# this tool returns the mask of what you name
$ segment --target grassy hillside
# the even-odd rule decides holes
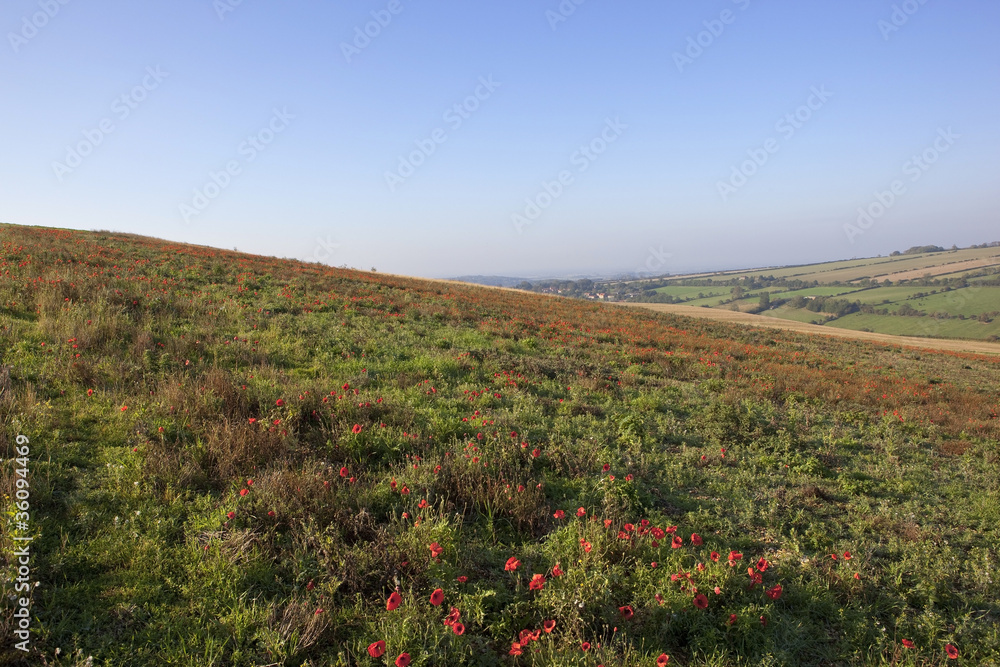
[[[9,518],[0,532],[4,575],[3,654],[9,665],[403,665],[466,665],[659,665],[797,665],[1000,665],[1000,419],[1000,358],[923,352],[680,318],[567,299],[350,271],[122,235],[0,226],[0,449],[4,454],[0,489]],[[30,596],[29,652],[16,649],[19,597]],[[21,544],[30,536],[29,593],[16,592]]]

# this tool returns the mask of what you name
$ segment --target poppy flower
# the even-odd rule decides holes
[[[660,604],[662,605],[663,604],[663,600],[662,596],[658,593],[654,595],[654,599]]]
[[[606,463],[602,466],[602,470],[607,473],[610,469],[610,465]]]
[[[703,594],[699,594],[695,596],[693,602],[694,606],[700,609],[706,609],[708,606],[708,601],[707,597]]]
[[[466,583],[467,581],[467,576],[463,575],[459,575],[456,579],[459,583]]]
[[[385,642],[380,640],[369,645],[368,650],[369,655],[373,658],[378,658],[382,656],[385,652],[386,646]]]
[[[283,399],[277,399],[276,402],[276,406],[280,407],[284,406],[284,402]]]
[[[393,592],[387,600],[386,607],[387,611],[392,611],[399,607],[402,601],[401,595],[397,592]]]
[[[561,519],[565,518],[565,513],[562,509],[558,510],[553,514],[554,518]]]
[[[505,565],[505,571],[515,571],[520,564],[520,561],[515,558],[517,557],[510,557],[507,561]]]
[[[765,616],[761,615],[759,618],[760,622],[762,625],[762,626],[766,626],[767,624],[767,620]]]
[[[528,644],[533,639],[531,631],[527,629],[523,629],[519,634],[519,642],[522,646]]]
[[[630,523],[627,523],[623,525],[623,529],[628,532],[632,532],[635,528],[634,524]]]
[[[767,571],[769,565],[768,561],[761,557],[756,564],[756,568],[761,572]]]
[[[410,665],[411,661],[410,655],[405,652],[399,655],[395,661],[396,667],[407,667]]]
[[[517,642],[513,642],[510,649],[509,654],[515,656],[522,654],[522,645]]]
[[[565,573],[560,567],[558,563],[553,567],[552,572],[553,576],[557,577],[562,575]]]
[[[591,648],[591,644],[588,642],[583,642],[581,645],[581,650],[585,652],[589,650]]]
[[[683,539],[679,535],[675,535],[672,539],[671,546],[675,549],[680,548],[683,544]]]
[[[583,507],[579,507],[576,513],[577,517],[582,517],[586,515],[586,511]]]
[[[710,552],[710,557],[713,562],[718,562],[720,555],[718,552],[714,551]]]
[[[554,629],[556,625],[556,620],[547,620],[543,622],[543,630],[547,633],[551,633]]]
[[[240,490],[240,495],[241,497],[245,496],[249,493],[248,489],[245,488]]]
[[[945,645],[945,650],[949,659],[956,659],[959,657],[959,653],[956,647],[950,643]]]
[[[653,527],[650,532],[651,532],[653,536],[657,539],[663,539],[665,536],[665,531],[658,527]]]
[[[461,614],[460,610],[455,607],[452,607],[447,617],[443,621],[445,625],[452,625],[457,622],[460,618]]]
[[[631,606],[625,605],[626,606],[619,607],[619,611],[622,617],[626,620],[632,619],[634,612]]]
[[[461,622],[457,622],[452,625],[452,630],[454,634],[459,635],[464,634],[465,626]]]
[[[592,549],[592,545],[588,542],[584,540],[581,540],[581,543],[584,549],[584,551],[589,553]]]
[[[743,555],[734,551],[731,551],[728,557],[729,563],[730,566],[734,566],[736,561],[741,560]]]
[[[532,456],[536,458],[540,456],[541,453],[539,449],[538,450],[537,448],[532,451]]]
[[[736,622],[737,618],[737,614],[731,614],[729,618],[728,625],[732,625]]]
[[[545,580],[544,575],[540,574],[534,574],[529,584],[529,590],[541,590],[544,588]]]
[[[703,544],[703,540],[700,535],[696,534],[692,534],[690,539],[693,546],[699,546]]]
[[[311,580],[307,583],[306,588],[309,592],[310,591],[314,590],[315,586],[314,582]]]
[[[418,503],[418,508],[422,509],[428,506],[426,499],[421,499]]]
[[[247,479],[246,482],[247,486],[252,486],[254,482],[253,479]]]
[[[627,480],[625,481],[632,481],[633,477],[633,475],[631,474],[627,474],[625,479]]]
[[[340,476],[342,477],[346,477],[349,475],[349,471],[347,467],[342,467],[339,472]]]
[[[656,663],[657,667],[663,667],[667,665],[669,660],[669,655],[663,653],[657,658]]]
[[[235,516],[235,512],[233,511],[229,511],[226,516],[230,519],[233,519]]]
[[[902,643],[904,647],[909,648],[915,648],[915,643],[908,639],[901,639]]]
[[[352,429],[352,433],[355,434],[359,434],[362,432],[362,428],[360,424],[355,424]]]
[[[436,541],[427,546],[431,552],[432,557],[435,558],[439,557],[443,551],[443,548]]]
[[[430,599],[430,603],[435,606],[440,605],[443,601],[444,595],[443,590],[439,588],[432,592]]]
[[[611,526],[612,522],[613,521],[609,519],[605,519],[604,522],[604,526],[605,528],[609,528]]]
[[[781,584],[778,584],[773,587],[765,591],[766,595],[773,600],[779,599],[782,593],[782,588]]]
[[[403,495],[408,495],[410,492],[409,488],[408,488],[405,484],[399,492]]]
[[[719,586],[715,586],[714,588],[714,592],[716,595],[720,595],[721,593],[722,592],[720,587]]]
[[[846,550],[843,554],[843,558],[846,560],[850,560],[852,557],[851,552],[847,551]]]

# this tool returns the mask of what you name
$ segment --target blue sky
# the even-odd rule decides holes
[[[125,231],[207,245],[434,278],[477,273],[523,276],[663,272],[757,266],[876,255],[928,243],[966,245],[1000,239],[1000,149],[999,4],[983,0],[958,2],[857,0],[664,2],[659,0],[364,1],[175,0],[169,3],[114,0],[8,0],[0,11],[0,84],[0,222]]]

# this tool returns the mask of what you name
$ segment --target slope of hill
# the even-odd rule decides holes
[[[7,664],[97,665],[655,665],[763,665],[942,665],[950,644],[968,665],[1000,662],[1000,502],[1000,359],[764,330],[539,295],[345,270],[125,235],[0,226],[0,450],[4,455],[0,488],[9,517],[0,532],[6,604],[0,618],[4,638],[28,637],[24,653],[10,638],[2,648]]]

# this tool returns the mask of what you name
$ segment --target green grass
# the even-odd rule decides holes
[[[0,496],[14,513],[16,435],[30,438],[31,605],[31,649],[26,656],[4,644],[7,665],[99,665],[386,665],[407,651],[416,665],[653,665],[662,652],[678,665],[945,665],[945,644],[957,645],[964,665],[1000,663],[1000,451],[1000,358],[910,351],[889,346],[763,330],[536,295],[364,273],[114,234],[2,226],[0,235],[0,382]],[[0,621],[5,639],[14,636],[15,525],[0,529],[6,600]],[[443,622],[451,607],[461,610],[462,635]],[[536,629],[539,635],[514,657],[511,645]],[[384,640],[386,655],[374,660],[366,647]],[[403,597],[398,609],[385,608],[394,589]],[[540,591],[528,586],[535,573],[546,577]],[[746,572],[760,561],[759,584]],[[443,605],[429,603],[440,587]]]

